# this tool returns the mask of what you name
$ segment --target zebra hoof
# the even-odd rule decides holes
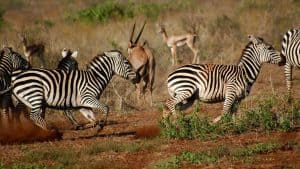
[[[83,130],[85,128],[81,125],[76,125],[75,128],[75,130]]]
[[[101,120],[98,125],[99,125],[100,129],[102,130],[104,127],[106,123],[104,120]]]

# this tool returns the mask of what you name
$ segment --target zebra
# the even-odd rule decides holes
[[[78,51],[74,51],[74,52],[69,49],[64,48],[61,53],[62,59],[60,60],[56,69],[58,70],[62,70],[68,72],[72,70],[77,70],[78,68],[78,63],[75,58],[77,57]],[[19,122],[20,122],[20,113],[18,112],[14,112],[15,119]],[[17,101],[14,97],[14,105],[17,105],[18,103],[18,99]],[[64,114],[67,118],[68,113],[65,111],[64,110]]]
[[[166,106],[172,112],[164,112],[164,117],[168,117],[169,115],[174,114],[176,105],[188,106],[196,99],[205,102],[219,102],[224,101],[222,114],[234,112],[233,108],[233,104],[239,102],[248,95],[252,86],[259,74],[262,63],[282,64],[283,60],[281,57],[279,52],[261,38],[250,35],[248,37],[249,41],[242,53],[242,55],[239,61],[238,65],[228,65],[206,64],[190,64],[180,67],[168,75],[167,83],[168,91],[171,97],[166,102]],[[213,120],[217,122],[221,119],[222,115]]]
[[[293,66],[295,66],[300,67],[300,29],[290,29],[284,34],[282,42],[282,46],[281,55],[286,59],[286,63],[284,68],[284,72],[285,76],[287,89],[289,101],[291,101],[291,97],[292,79],[292,70]]]
[[[75,58],[77,57],[78,53],[78,51],[74,51],[74,52],[69,49],[64,48],[61,53],[62,57],[63,57],[59,62],[58,66],[57,66],[56,70],[62,70],[68,72],[74,70],[78,70],[78,63]],[[75,129],[79,129],[82,127],[76,120],[72,114],[72,113],[71,109],[65,109],[64,111],[64,115],[75,127]]]
[[[94,113],[92,109],[98,109],[105,113],[105,119],[101,125],[102,128],[106,123],[109,110],[108,106],[98,101],[102,93],[114,74],[116,74],[135,83],[139,82],[139,77],[130,64],[120,51],[116,50],[111,50],[95,56],[94,58],[88,65],[86,70],[74,70],[67,72],[60,70],[37,69],[33,69],[25,71],[18,71],[13,73],[12,78],[12,83],[11,87],[13,95],[21,102],[31,109],[29,117],[36,125],[45,130],[49,130],[45,119],[45,113],[44,111],[46,107],[51,107],[59,109],[77,109],[91,122],[84,126],[86,128],[95,127],[97,124]]]
[[[11,47],[4,47],[0,52],[0,89],[1,91],[6,89],[10,86],[11,80],[11,75],[13,71],[18,70],[26,70],[31,68],[31,66],[29,62],[18,53],[14,51]],[[8,108],[11,101],[10,95],[11,96],[10,92],[5,92],[7,93],[1,93],[2,97],[1,96],[2,104],[2,113],[3,117],[8,117]]]

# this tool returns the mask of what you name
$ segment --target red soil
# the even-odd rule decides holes
[[[48,131],[46,131],[33,124],[31,121],[21,116],[19,121],[15,119],[0,119],[0,144],[9,144],[24,143],[28,143],[38,141],[47,141],[52,140],[61,139],[61,134],[54,130]]]

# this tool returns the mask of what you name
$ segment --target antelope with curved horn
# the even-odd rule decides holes
[[[23,50],[25,57],[30,64],[32,64],[32,58],[33,56],[37,56],[40,59],[41,63],[41,67],[43,67],[45,63],[44,56],[45,50],[45,46],[43,42],[35,43],[37,44],[29,44],[27,40],[27,38],[25,34],[18,34],[19,39],[20,39],[22,44]]]
[[[136,73],[140,76],[141,80],[137,85],[137,92],[138,98],[142,92],[143,97],[144,96],[147,88],[149,89],[151,97],[151,106],[152,104],[152,95],[153,87],[155,72],[155,59],[151,51],[148,46],[147,42],[146,41],[142,44],[138,42],[144,29],[146,23],[145,21],[140,31],[137,36],[137,37],[133,42],[133,39],[136,23],[134,23],[130,36],[128,47],[127,52],[128,50],[128,59],[131,64],[136,71]]]
[[[164,25],[160,24],[158,25],[159,29],[158,33],[162,34],[163,40],[171,50],[172,60],[172,65],[176,65],[178,63],[177,56],[177,47],[181,47],[185,45],[186,45],[190,48],[194,55],[193,59],[193,63],[199,63],[199,59],[197,55],[198,54],[198,50],[195,44],[198,37],[198,35],[194,33],[188,33],[180,35],[174,35],[168,36]]]

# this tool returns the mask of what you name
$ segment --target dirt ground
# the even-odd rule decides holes
[[[117,152],[111,151],[103,152],[94,156],[89,156],[90,160],[97,159],[106,159],[114,163],[102,164],[102,168],[130,168],[134,169],[149,168],[153,168],[153,164],[157,163],[158,161],[187,150],[192,151],[198,151],[213,148],[221,145],[234,146],[245,146],[251,144],[271,141],[282,144],[287,144],[291,142],[296,143],[300,143],[300,132],[296,131],[287,133],[281,132],[264,133],[252,132],[239,135],[230,135],[214,140],[209,141],[191,140],[164,140],[161,138],[156,138],[159,134],[159,129],[157,120],[160,116],[160,112],[138,112],[128,114],[112,113],[109,119],[109,125],[104,128],[101,132],[96,133],[96,129],[89,129],[85,131],[73,131],[71,125],[63,118],[56,115],[50,119],[52,125],[55,125],[62,133],[61,139],[52,133],[47,133],[40,130],[28,122],[24,122],[25,126],[18,128],[14,128],[10,130],[13,134],[14,138],[7,138],[6,140],[24,141],[28,143],[4,144],[0,146],[0,159],[3,164],[12,164],[15,162],[22,162],[24,154],[24,146],[26,146],[25,150],[32,150],[36,151],[47,147],[47,150],[63,148],[67,147],[70,148],[80,149],[89,145],[102,144],[106,144],[110,142],[134,143],[145,142],[151,144],[157,140],[161,143],[154,143],[154,147],[147,148],[132,152]],[[300,166],[300,158],[299,149],[289,148],[282,148],[271,153],[256,155],[255,160],[250,164],[244,163],[243,160],[229,161],[222,160],[212,164],[196,165],[187,164],[180,167],[185,168],[296,168]],[[15,133],[20,133],[17,139]],[[85,168],[83,165],[75,168]],[[6,136],[13,136],[6,132]],[[2,131],[1,136],[5,135]]]
[[[16,163],[20,164],[24,163],[28,163],[28,152],[32,152],[37,153],[41,151],[51,152],[61,150],[71,150],[80,156],[71,157],[75,159],[74,164],[68,163],[64,168],[127,168],[131,169],[152,168],[158,168],[157,165],[160,161],[179,154],[184,151],[201,151],[215,148],[219,146],[236,147],[243,147],[258,143],[274,142],[285,146],[269,153],[256,154],[248,159],[243,158],[234,160],[227,160],[223,158],[213,163],[196,164],[184,163],[179,168],[300,168],[300,152],[299,148],[300,138],[300,133],[299,129],[292,132],[259,132],[253,131],[241,134],[233,135],[229,135],[213,140],[206,141],[196,140],[192,140],[166,139],[159,137],[160,129],[158,125],[158,121],[161,116],[161,112],[157,110],[151,111],[143,111],[139,112],[135,111],[130,113],[126,112],[114,112],[110,113],[107,126],[101,131],[97,132],[97,129],[89,129],[82,131],[73,130],[72,126],[66,119],[61,111],[53,113],[46,114],[46,120],[53,126],[58,129],[59,133],[53,132],[44,132],[26,120],[21,115],[22,125],[13,121],[8,123],[2,120],[0,124],[0,161],[0,165],[10,166]],[[271,70],[266,66],[253,88],[250,96],[246,99],[244,104],[251,104],[255,100],[255,96],[265,92],[269,92],[276,88],[276,93],[285,91],[284,80],[282,76],[276,76],[271,79],[270,71],[281,71],[280,68]],[[137,149],[133,150],[113,150],[113,148],[97,153],[86,154],[86,149],[90,149],[97,146],[114,144],[121,145],[125,144],[128,145],[136,144],[141,146]],[[222,103],[216,104],[201,104],[201,112],[205,113],[212,119],[218,115],[222,108]],[[55,161],[42,159],[46,157],[40,157],[47,166],[54,166]],[[80,114],[76,114],[76,118],[83,120]],[[294,90],[299,91],[299,85],[295,85]],[[290,147],[291,142],[296,146]],[[298,84],[297,77],[294,82]],[[294,93],[296,99],[299,97]]]

